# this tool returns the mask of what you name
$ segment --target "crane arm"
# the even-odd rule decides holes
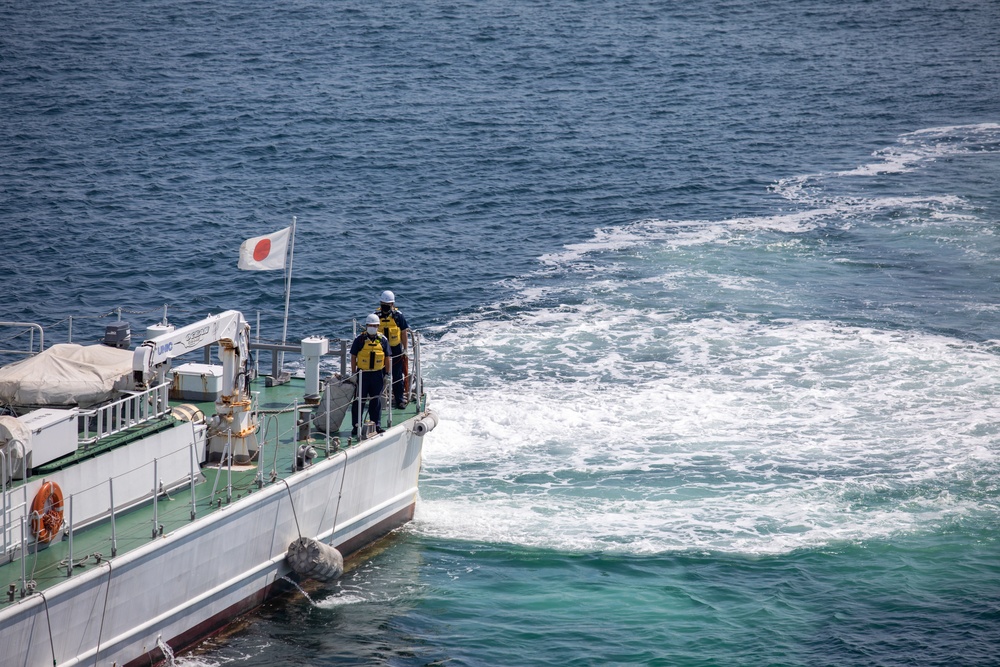
[[[220,342],[229,341],[231,347],[243,366],[249,362],[249,326],[240,311],[230,310],[145,341],[135,350],[133,358],[133,373],[137,386],[144,386],[154,377],[161,381],[166,363],[179,356]],[[224,363],[225,375],[223,379],[224,385],[232,388],[235,394],[238,390],[236,383],[239,370],[234,363]],[[224,348],[224,362],[227,353]]]

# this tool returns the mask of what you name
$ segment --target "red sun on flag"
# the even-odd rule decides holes
[[[271,247],[271,242],[269,238],[264,238],[255,245],[253,253],[253,259],[259,262],[264,260],[269,255]]]
[[[242,270],[284,270],[291,228],[289,227],[267,235],[249,238],[241,244],[238,268]]]

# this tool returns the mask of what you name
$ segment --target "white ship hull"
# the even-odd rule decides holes
[[[164,643],[178,651],[221,628],[231,619],[260,605],[280,578],[290,573],[284,557],[290,543],[303,535],[337,546],[346,555],[413,518],[423,439],[413,432],[414,417],[376,437],[330,456],[310,468],[263,487],[221,509],[74,576],[0,611],[1,665],[151,665],[162,660]]]

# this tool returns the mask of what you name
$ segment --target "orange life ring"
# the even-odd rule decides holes
[[[63,523],[63,494],[57,483],[49,481],[44,481],[34,498],[31,507],[31,530],[37,541],[41,543],[48,543],[54,539]]]

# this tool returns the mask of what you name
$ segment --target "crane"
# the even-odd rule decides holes
[[[216,402],[215,415],[210,423],[208,454],[223,457],[228,449],[238,463],[248,462],[258,449],[256,435],[257,421],[247,389],[250,370],[249,340],[250,327],[240,311],[228,310],[145,341],[135,351],[133,357],[133,377],[137,389],[162,383],[170,367],[171,360],[182,355],[218,343],[223,364],[222,394]]]

